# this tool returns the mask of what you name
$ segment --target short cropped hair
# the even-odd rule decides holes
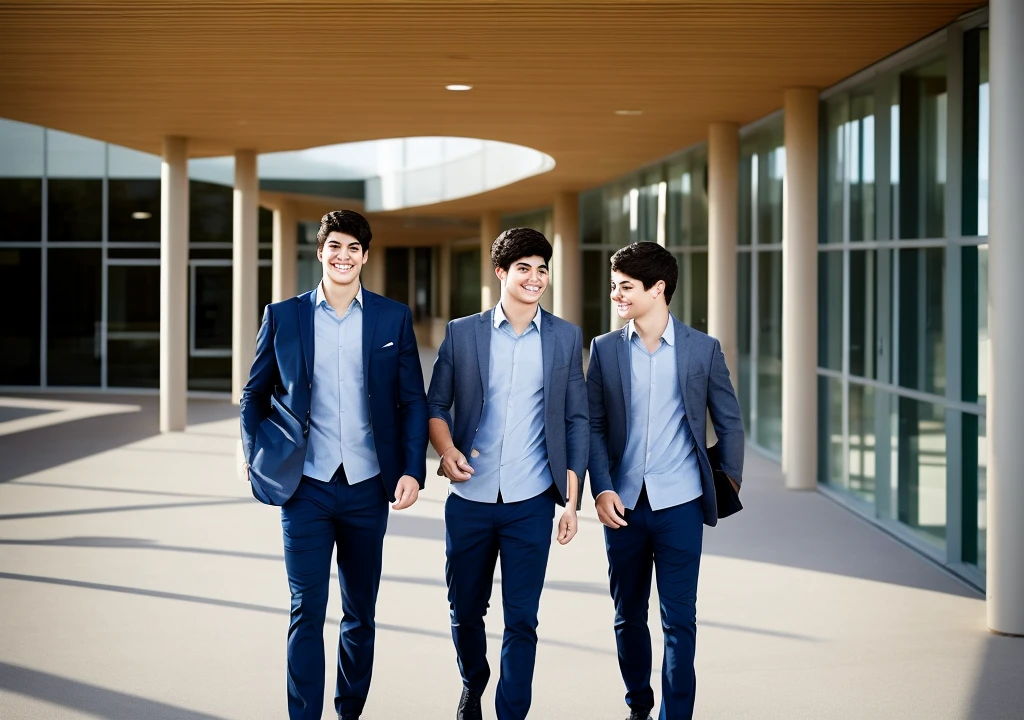
[[[553,252],[551,244],[541,232],[530,228],[517,227],[509,229],[501,233],[493,243],[491,249],[491,259],[493,266],[508,271],[513,262],[526,257],[539,256],[544,259],[545,264],[549,264]]]
[[[678,282],[678,264],[673,254],[655,242],[635,242],[614,253],[610,260],[612,270],[624,274],[641,282],[646,291],[660,280],[665,282],[665,302],[670,303]]]
[[[354,237],[360,244],[364,254],[368,249],[372,238],[371,228],[366,218],[356,211],[346,209],[329,212],[322,217],[320,226],[317,236],[317,243],[318,251],[322,250],[330,233],[337,232]]]

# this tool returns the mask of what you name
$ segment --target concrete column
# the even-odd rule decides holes
[[[273,213],[272,285],[272,301],[277,302],[295,296],[297,291],[297,219],[293,204],[286,201]]]
[[[709,334],[720,341],[734,387],[738,387],[737,290],[738,197],[739,129],[735,123],[716,123],[711,125],[709,133],[708,189],[709,203],[709,259],[708,312]]]
[[[553,208],[553,256],[552,260],[553,272],[553,310],[554,314],[576,325],[582,325],[581,261],[579,247],[579,205],[578,194],[574,192],[561,192],[556,195]]]
[[[783,276],[782,320],[783,328],[782,469],[786,487],[790,489],[815,489],[817,484],[817,254],[818,150],[818,92],[811,87],[785,90],[784,108],[786,168],[784,181]]]
[[[1020,124],[1024,114],[1024,4],[1017,0],[992,0],[990,7],[990,116],[989,295],[988,304],[989,352],[987,414],[988,467],[987,474],[987,619],[989,628],[1000,633],[1024,636],[1024,501],[1024,446],[1018,435],[1024,424],[1024,380],[1019,361],[1024,354],[1024,328],[1019,309],[1024,301],[1024,287],[1019,274],[1024,265],[1024,205],[1020,201],[1020,189],[1024,183],[1024,132]]]
[[[439,249],[439,268],[438,277],[439,293],[438,297],[439,303],[439,317],[446,322],[451,319],[451,301],[452,279],[451,263],[452,257],[452,244],[449,240],[442,243]]]
[[[385,277],[386,247],[370,244],[369,257],[361,272],[360,279],[363,286],[372,292],[383,295],[385,294]]]
[[[187,138],[166,136],[163,143],[161,183],[160,346],[159,427],[161,432],[183,431],[187,423],[187,372],[188,350],[187,327],[188,289],[189,193]]]
[[[235,179],[233,213],[232,354],[232,402],[239,403],[242,389],[248,378],[255,350],[255,340],[259,318],[259,310],[257,306],[258,274],[258,193],[259,189],[256,154],[251,150],[241,150],[235,153]]]
[[[480,226],[481,272],[481,310],[486,310],[497,304],[500,296],[500,283],[496,277],[490,257],[491,246],[501,231],[500,213],[496,211],[487,211],[481,218]]]

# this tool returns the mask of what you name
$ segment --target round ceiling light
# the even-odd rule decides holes
[[[618,110],[615,110],[615,114],[621,116],[639,116],[643,114],[643,110],[631,109],[622,109]]]
[[[445,86],[445,90],[456,92],[463,92],[468,91],[473,89],[473,85],[463,84],[450,84]]]
[[[152,214],[148,212],[142,211],[132,212],[131,218],[138,220],[146,220],[152,218]]]

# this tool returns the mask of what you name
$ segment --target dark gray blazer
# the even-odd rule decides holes
[[[587,464],[589,437],[587,391],[582,368],[582,332],[580,328],[541,309],[541,339],[543,359],[545,440],[550,470],[563,504],[567,498],[567,469],[573,470],[579,479],[581,492]],[[479,314],[453,320],[447,324],[445,337],[439,349],[427,395],[429,417],[444,420],[452,433],[454,444],[468,458],[479,426],[488,387],[492,322],[492,309]]]
[[[706,416],[709,409],[716,436],[722,470],[737,483],[741,483],[744,457],[744,433],[739,406],[719,342],[671,317],[675,331],[677,364],[686,413],[684,421],[688,423],[697,448],[703,494],[701,500],[705,525],[716,526],[718,516],[714,484],[706,446]],[[629,339],[625,328],[595,338],[592,343],[587,382],[591,429],[589,470],[592,492],[595,498],[603,491],[617,491],[613,479],[625,449],[628,429],[631,386]]]

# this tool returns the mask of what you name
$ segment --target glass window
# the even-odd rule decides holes
[[[834,370],[842,370],[843,314],[843,253],[839,251],[819,252],[818,266],[819,302],[818,320],[819,324],[818,339],[819,345],[818,366]]]
[[[984,28],[964,33],[963,161],[963,234],[969,236],[988,236],[989,137],[989,106],[988,29]]]
[[[902,75],[900,79],[900,99],[897,132],[893,132],[893,138],[899,137],[899,157],[898,214],[898,237],[906,239],[945,238],[945,191],[947,172],[947,92],[946,61],[943,59]]]
[[[451,313],[453,318],[463,317],[480,312],[480,247],[454,250],[451,259],[452,264],[451,304]]]
[[[677,253],[679,269],[679,281],[670,305],[670,310],[678,319],[702,332],[707,332],[708,298],[708,254],[704,252]]]
[[[0,343],[3,349],[0,353],[0,385],[40,385],[41,335],[41,249],[9,248],[0,248],[0,304],[6,308],[17,308],[17,312],[6,312],[0,327]]]
[[[739,368],[738,373],[738,397],[745,428],[749,432],[751,428],[750,415],[752,404],[751,392],[752,384],[752,321],[751,316],[752,266],[752,252],[739,252],[737,258],[737,335]]]
[[[107,145],[108,159],[108,177],[115,179],[154,180],[160,181],[161,176],[161,167],[162,161],[160,157],[115,145]]]
[[[845,95],[832,99],[826,107],[828,123],[828,167],[827,242],[841,242],[871,240],[875,238],[875,141],[874,96],[869,94],[851,96]]]
[[[757,161],[751,141],[744,141],[741,145],[741,155],[739,169],[738,216],[738,246],[750,246],[753,241],[753,207],[755,195]]]
[[[632,241],[631,229],[635,234],[636,226],[636,200],[633,196],[629,186],[623,183],[619,183],[605,189],[604,195],[605,213],[605,233],[603,239],[604,243],[620,246],[628,244]]]
[[[903,249],[898,252],[898,341],[898,383],[903,386],[939,395],[945,394],[946,380],[945,351],[945,250],[941,248]]]
[[[0,242],[39,243],[42,239],[42,178],[22,178],[0,177]]]
[[[134,266],[120,266],[111,264],[108,268],[108,324],[107,339],[108,369],[107,382],[110,387],[134,387],[159,388],[160,265]]]
[[[108,183],[109,206],[108,215],[108,237],[111,243],[126,242],[145,242],[160,243],[161,186],[159,180],[141,179],[110,179]]]
[[[579,224],[581,237],[581,244],[585,245],[598,244],[602,243],[602,236],[603,194],[599,189],[580,194],[579,198],[580,206]]]
[[[195,243],[210,242],[229,243],[233,242],[233,188],[196,180],[191,180],[190,185],[189,201],[190,229],[190,242]]]
[[[878,293],[877,256],[876,251],[863,251],[857,250],[849,252],[850,276],[849,323],[850,328],[849,349],[849,371],[851,375],[875,379],[877,375],[876,353],[877,349],[877,315],[876,306]]]
[[[678,246],[707,245],[708,241],[707,228],[708,214],[706,178],[706,152],[703,148],[688,153],[669,165],[667,186],[668,202],[666,221],[666,244],[671,247]]]
[[[582,254],[583,312],[583,328],[584,341],[588,346],[592,339],[610,330],[610,301],[609,297],[610,279],[610,255],[609,251],[585,250]]]
[[[46,149],[47,177],[52,178],[64,178],[81,179],[88,178],[101,179],[106,174],[106,148],[104,142],[55,130],[46,130]]]
[[[663,174],[660,168],[656,170],[644,173],[639,189],[638,206],[638,224],[636,236],[637,241],[664,242],[664,220],[667,188],[662,181]]]
[[[945,547],[946,531],[946,486],[947,481],[945,409],[941,406],[903,397],[892,397],[893,429],[892,446],[896,464],[892,476],[894,483],[892,488],[896,518],[929,542],[939,547]]]
[[[818,411],[819,445],[818,457],[819,469],[818,476],[820,481],[840,489],[845,489],[842,421],[843,417],[842,390],[842,382],[834,377],[818,376]]]
[[[44,129],[37,126],[0,118],[0,178],[42,178],[44,169]]]
[[[986,419],[973,414],[964,414],[962,423],[963,431],[963,488],[962,535],[963,539],[962,558],[963,563],[975,565],[984,572],[986,565],[987,543],[987,454]]]
[[[98,243],[102,241],[102,180],[84,179],[49,179],[47,183],[48,201],[47,199],[48,236],[49,242],[94,242]]]
[[[410,250],[406,247],[386,247],[385,252],[385,294],[388,298],[410,306],[409,280]]]
[[[856,496],[870,503],[874,503],[875,491],[876,464],[875,405],[875,391],[872,387],[849,383],[849,441],[848,472],[849,490]]]
[[[220,356],[190,356],[188,362],[188,390],[222,392],[231,390],[231,378],[232,372],[230,354]]]
[[[782,383],[782,255],[781,251],[758,253],[758,327],[757,390],[757,440],[760,445],[776,452],[781,452],[782,443],[781,430]]]
[[[232,267],[226,264],[210,265],[193,264],[192,312],[192,352],[217,351],[230,353],[232,348]]]
[[[759,164],[760,172],[757,191],[758,225],[757,243],[762,245],[771,244],[781,244],[783,240],[783,182],[785,174],[785,149],[782,145],[782,130],[781,125],[765,135],[764,144]]]
[[[99,386],[101,379],[101,304],[102,258],[100,249],[67,248],[49,251],[47,266],[47,384],[55,386]]]

